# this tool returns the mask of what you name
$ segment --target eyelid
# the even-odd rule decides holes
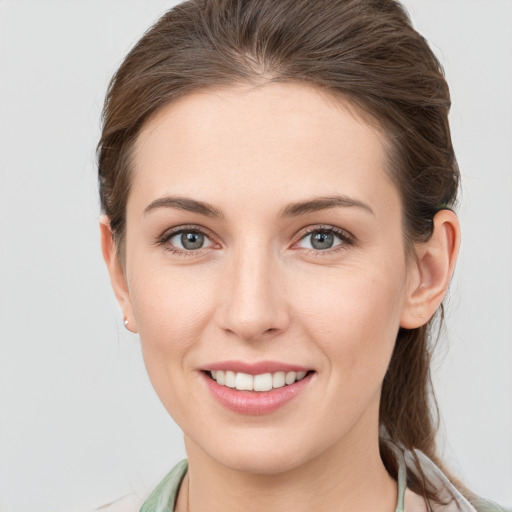
[[[179,225],[165,230],[162,234],[157,237],[156,244],[161,245],[168,244],[171,238],[183,232],[193,232],[200,233],[210,240],[211,243],[217,246],[221,244],[217,241],[217,237],[208,229],[202,226],[195,224],[191,224],[189,225]],[[202,248],[195,250],[187,250],[172,246],[172,251],[174,252],[191,254],[197,254],[201,253],[203,249],[210,249],[211,247]]]
[[[303,250],[309,251],[319,255],[328,254],[337,250],[345,249],[347,246],[354,245],[355,241],[355,237],[350,232],[332,225],[321,225],[323,224],[305,227],[297,235],[297,239],[294,245],[301,241],[312,233],[317,232],[327,232],[332,233],[340,239],[342,243],[328,249],[320,250],[303,248]]]

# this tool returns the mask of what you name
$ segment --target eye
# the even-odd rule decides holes
[[[161,237],[160,242],[161,243],[168,246],[169,250],[179,252],[191,252],[216,246],[207,235],[201,230],[197,228],[180,228],[180,229],[168,232]]]
[[[169,242],[176,247],[181,248],[187,250],[194,250],[201,249],[205,243],[205,239],[207,239],[204,234],[197,232],[188,231],[184,231],[173,236],[169,240]]]
[[[318,251],[324,251],[336,248],[343,245],[348,245],[351,243],[351,239],[347,234],[340,230],[331,227],[329,228],[318,228],[310,231],[304,236],[300,240],[297,245],[298,247]]]

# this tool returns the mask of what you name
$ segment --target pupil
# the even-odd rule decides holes
[[[311,240],[311,244],[313,248],[318,249],[328,249],[332,247],[334,241],[334,237],[332,233],[320,232],[316,232],[318,233],[313,234]]]
[[[190,250],[197,249],[201,248],[204,242],[204,236],[199,233],[190,232],[186,232],[181,234],[181,242],[184,248]]]

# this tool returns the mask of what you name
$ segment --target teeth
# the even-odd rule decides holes
[[[248,374],[242,373],[241,372],[236,374],[235,386],[237,390],[243,390],[252,391],[253,389],[253,376]]]
[[[241,372],[216,370],[209,371],[212,377],[219,384],[242,391],[253,391],[262,392],[280,388],[286,385],[290,385],[304,378],[307,372],[288,372],[280,371],[273,373],[269,373],[254,375],[255,376]]]
[[[274,373],[272,380],[272,387],[275,388],[279,388],[284,386],[285,384],[285,372],[279,371],[281,372],[278,372]]]
[[[271,390],[273,386],[273,378],[271,373],[267,373],[254,376],[253,380],[254,382],[254,388],[253,386],[254,391],[262,392]]]
[[[236,384],[235,378],[236,376],[234,372],[232,371],[226,371],[225,374],[225,384],[226,386],[231,388],[235,388]]]
[[[294,383],[296,379],[297,375],[297,373],[295,372],[288,372],[285,377],[285,383],[288,385],[290,385]]]

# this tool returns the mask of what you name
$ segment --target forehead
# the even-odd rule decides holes
[[[132,192],[148,201],[162,194],[185,194],[206,195],[209,202],[213,193],[248,198],[262,194],[283,199],[287,196],[337,193],[356,196],[364,195],[366,200],[376,200],[383,194],[397,192],[385,170],[386,159],[385,142],[380,132],[361,118],[347,101],[322,92],[312,86],[293,84],[267,84],[259,87],[247,86],[197,92],[186,96],[162,108],[147,124],[136,141],[133,162]]]

